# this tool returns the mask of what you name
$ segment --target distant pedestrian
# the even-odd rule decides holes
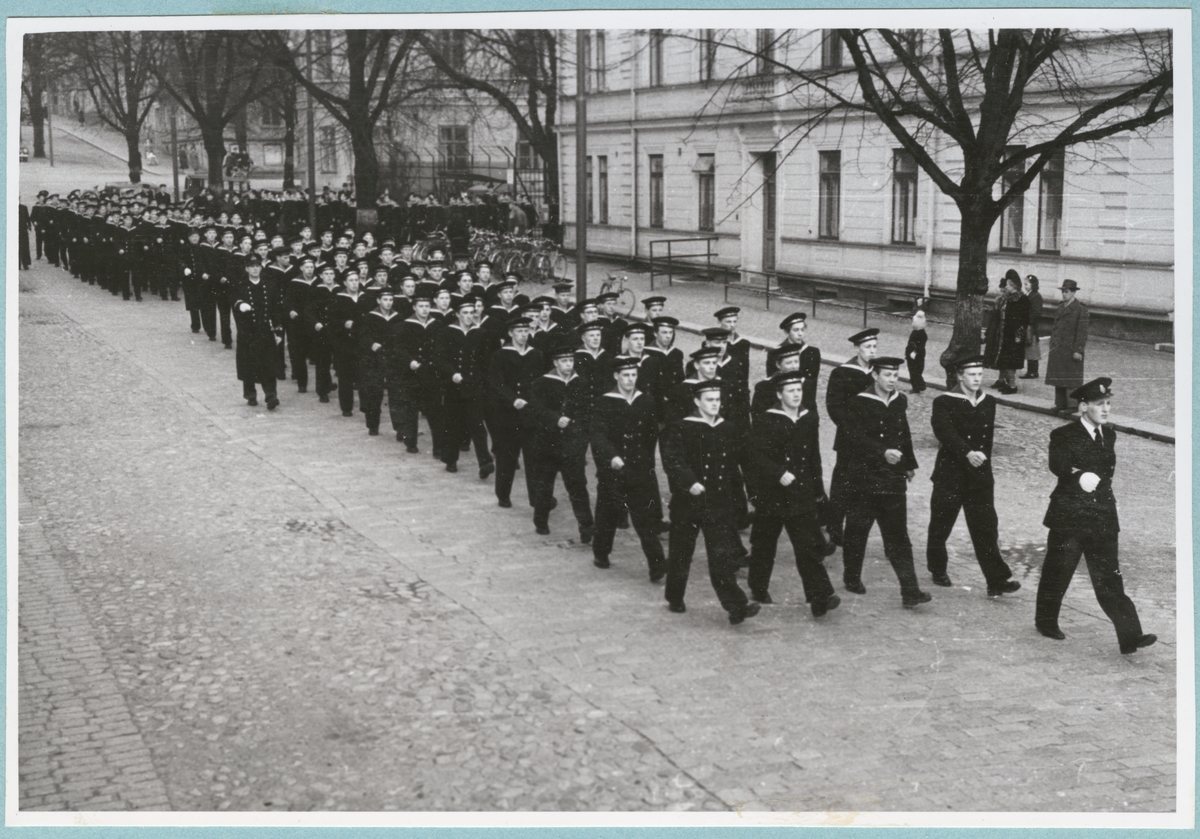
[[[1049,467],[1058,479],[1043,523],[1049,530],[1047,549],[1038,589],[1035,626],[1042,635],[1060,641],[1066,637],[1057,624],[1061,604],[1081,557],[1085,558],[1097,601],[1116,629],[1121,654],[1129,654],[1157,642],[1154,634],[1144,634],[1134,605],[1125,592],[1118,557],[1119,520],[1112,484],[1116,461],[1115,450],[1116,431],[1107,426],[1111,404],[1111,378],[1100,377],[1073,391],[1069,396],[1078,401],[1081,418],[1050,432]]]
[[[32,262],[29,235],[29,231],[31,226],[29,208],[23,203],[19,203],[19,267],[23,270],[30,268]]]
[[[235,284],[233,309],[237,320],[238,336],[236,362],[238,377],[243,383],[244,398],[250,406],[257,406],[256,385],[262,386],[268,410],[274,410],[279,404],[276,392],[276,378],[274,372],[274,355],[277,344],[282,341],[282,327],[278,307],[271,294],[268,285],[261,278],[262,264],[260,256],[252,254],[245,260],[245,275]]]
[[[1045,383],[1055,387],[1055,407],[1061,414],[1073,414],[1075,403],[1069,391],[1082,385],[1084,370],[1084,352],[1088,336],[1089,313],[1087,307],[1077,299],[1078,285],[1074,280],[1064,279],[1060,289],[1063,299],[1056,311],[1050,339]]]
[[[927,338],[926,328],[926,316],[923,309],[918,308],[912,316],[911,322],[912,328],[905,351],[905,359],[913,393],[921,393],[927,388],[923,376],[925,362]]]
[[[1036,275],[1028,274],[1023,281],[1023,291],[1029,302],[1029,315],[1025,353],[1025,357],[1027,364],[1027,372],[1019,378],[1026,379],[1039,379],[1039,362],[1041,357],[1039,328],[1044,306],[1043,300],[1039,290],[1039,281]]]
[[[1028,303],[1021,291],[1021,280],[1016,271],[1009,269],[1006,273],[1001,285],[1001,293],[995,304],[987,331],[984,354],[986,367],[1000,371],[998,380],[991,386],[1003,394],[1009,395],[1017,392],[1016,371],[1025,365],[1024,342],[1028,321]]]

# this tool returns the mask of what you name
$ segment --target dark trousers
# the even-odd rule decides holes
[[[19,266],[22,268],[29,268],[32,262],[31,255],[29,237],[27,228],[19,230]]]
[[[60,250],[59,239],[56,233],[47,233],[44,238],[45,250],[47,261],[51,264],[57,267],[60,265],[59,252]]]
[[[309,336],[305,334],[306,330],[302,318],[298,317],[294,319],[288,318],[284,324],[287,341],[287,351],[290,358],[292,370],[292,379],[296,381],[298,386],[302,388],[307,388],[308,382],[308,371],[307,362],[309,357],[308,350]],[[277,363],[277,373],[286,370],[281,359]],[[282,355],[282,345],[280,349]]]
[[[597,480],[595,522],[595,535],[593,541],[593,555],[598,558],[607,558],[612,550],[617,524],[623,509],[628,509],[630,519],[638,536],[651,573],[656,574],[666,570],[666,558],[657,534],[659,519],[655,512],[655,499],[660,499],[657,477],[653,469],[636,470],[627,465],[619,471],[607,466],[597,468]]]
[[[203,299],[192,312],[192,320],[193,326],[200,326],[209,338],[215,338],[217,331],[217,314],[215,300]]]
[[[1012,576],[1011,570],[1002,557],[998,544],[998,523],[992,487],[964,492],[934,484],[930,502],[930,520],[927,543],[927,568],[934,575],[947,574],[948,558],[946,544],[961,509],[965,517],[977,561],[989,586],[1000,585]]]
[[[797,569],[803,585],[807,602],[821,602],[828,599],[834,592],[828,573],[821,561],[824,543],[815,512],[783,518],[764,514],[760,509],[756,514],[750,534],[750,549],[748,584],[752,593],[767,593],[772,575],[779,537],[785,528],[792,545]]]
[[[487,420],[489,433],[491,437],[496,464],[495,491],[497,498],[503,501],[510,500],[511,492],[520,456],[523,450],[528,454],[532,441],[533,433],[531,429],[522,426],[518,420],[517,410],[506,406],[493,406]],[[528,497],[532,500],[534,493],[530,471],[527,467],[524,471]]]
[[[824,519],[821,523],[826,527],[830,540],[839,545],[844,543],[844,527],[846,512],[843,499],[850,493],[849,482],[845,466],[838,457],[831,472],[830,481],[829,501],[824,506]]]
[[[862,496],[853,501],[846,512],[845,539],[843,550],[844,580],[847,584],[860,582],[867,540],[873,524],[878,522],[886,556],[895,571],[903,595],[914,594],[920,591],[915,571],[911,544],[907,530],[906,493],[877,493]]]
[[[45,235],[41,227],[34,226],[35,233],[36,245],[36,258],[41,259],[43,255],[43,251]]]
[[[332,352],[328,341],[323,337],[316,335],[309,335],[306,351],[314,366],[315,390],[319,396],[325,396],[333,391],[333,379],[331,374]],[[307,363],[297,367],[295,357],[293,357],[293,373],[297,375],[298,384],[302,374],[307,385]],[[302,368],[304,373],[299,373]]]
[[[145,265],[140,263],[133,263],[129,273],[131,278],[134,295],[137,300],[141,300],[142,292],[147,289],[148,281],[148,274]]]
[[[926,389],[926,385],[923,375],[926,360],[922,357],[918,359],[906,359],[906,363],[913,392],[921,392]]]
[[[442,441],[443,421],[440,389],[432,385],[404,385],[397,387],[399,416],[399,425],[397,429],[406,445],[416,447],[418,437],[418,414],[424,414],[430,429],[433,452],[441,456],[443,450]]]
[[[1078,405],[1078,401],[1070,398],[1069,393],[1075,388],[1055,386],[1055,408],[1062,410],[1074,410]]]
[[[458,464],[462,442],[469,440],[475,449],[477,459],[480,466],[493,462],[492,455],[488,447],[488,437],[484,422],[484,416],[481,400],[473,398],[464,398],[448,391],[444,398],[443,411],[444,432],[441,450],[441,460],[447,464]]]
[[[737,529],[736,510],[725,516],[696,518],[672,503],[668,566],[664,598],[671,604],[683,604],[698,534],[703,531],[711,583],[722,607],[729,613],[744,608],[748,601],[745,593],[738,584],[735,576],[744,552]]]
[[[343,413],[354,411],[354,396],[356,365],[356,357],[354,348],[350,346],[345,348],[334,348],[333,359],[337,374],[337,387],[339,404]]]
[[[397,389],[394,385],[387,385],[379,384],[362,386],[359,391],[360,407],[365,416],[367,428],[371,431],[378,431],[380,425],[382,400],[385,390],[388,396],[390,417],[394,431],[400,430],[398,405],[400,401]]]
[[[231,324],[231,302],[224,286],[220,286],[217,290],[215,304],[219,316],[220,334],[222,343],[227,347],[232,345],[233,339]]]
[[[1041,627],[1056,627],[1062,600],[1069,586],[1082,555],[1086,560],[1088,570],[1098,603],[1114,625],[1121,651],[1128,652],[1136,649],[1136,643],[1143,633],[1135,606],[1125,592],[1118,559],[1118,537],[1115,533],[1051,530],[1048,537],[1047,549],[1037,593],[1036,624]]]
[[[526,456],[526,463],[532,478],[532,502],[534,509],[534,522],[536,526],[548,526],[556,478],[560,472],[580,530],[592,530],[594,522],[586,479],[586,457],[587,443],[586,439],[566,441],[554,446],[533,446]]]

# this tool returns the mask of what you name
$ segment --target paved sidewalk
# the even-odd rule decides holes
[[[1085,370],[1088,378],[1103,375],[1113,377],[1116,395],[1113,425],[1119,430],[1166,442],[1175,442],[1175,366],[1173,353],[1156,352],[1151,346],[1130,342],[1093,338],[1088,341]],[[742,308],[738,330],[759,350],[775,346],[784,338],[777,324],[793,310],[808,313],[808,341],[820,349],[826,366],[841,364],[853,354],[846,337],[864,328],[861,305],[818,302],[814,316],[811,301],[772,298],[770,311],[766,311],[763,296],[730,287],[728,303]],[[717,324],[711,314],[726,305],[724,287],[703,281],[676,281],[668,287],[665,277],[656,277],[654,293],[668,297],[666,313],[679,318],[683,330],[693,333]],[[1020,392],[1010,397],[988,390],[1002,404],[1039,413],[1052,413],[1055,389],[1044,384],[1045,360],[1049,338],[1043,338],[1042,379],[1018,381]],[[908,317],[881,311],[870,311],[867,325],[881,329],[880,354],[903,356],[911,325]],[[926,382],[934,390],[943,386],[939,357],[950,341],[951,324],[933,323],[927,326]],[[623,270],[623,262],[589,261],[589,294],[593,293],[610,273],[625,273],[638,300],[650,294],[649,273]],[[765,354],[752,367],[752,378],[762,376],[765,369]],[[1050,312],[1057,301],[1057,290],[1045,291]],[[645,314],[639,302],[633,314],[639,317]],[[908,374],[902,367],[901,381],[908,382]]]
[[[596,571],[560,504],[549,537],[536,537],[520,488],[512,510],[500,510],[468,454],[458,475],[447,475],[427,454],[406,457],[401,446],[284,383],[278,412],[246,408],[233,372],[233,354],[190,334],[181,304],[125,303],[41,264],[21,275],[21,487],[47,512],[43,527],[100,645],[175,809],[708,810],[841,811],[849,821],[865,811],[1167,813],[1176,810],[1176,646],[1172,447],[1140,438],[1123,440],[1120,480],[1126,584],[1158,646],[1123,657],[1084,577],[1077,578],[1064,603],[1065,643],[1043,640],[1032,628],[1032,602],[1045,535],[1039,521],[1053,480],[1044,466],[1044,440],[1057,419],[999,409],[997,468],[1004,552],[1024,586],[1014,597],[986,599],[961,521],[950,543],[952,589],[936,589],[930,606],[904,611],[877,538],[868,545],[865,597],[845,594],[841,609],[814,622],[783,545],[771,587],[777,604],[737,629],[725,622],[697,555],[685,616],[668,614],[629,533],[619,533],[612,571]],[[912,398],[909,411],[922,475],[909,493],[910,528],[921,552],[933,453],[927,399]],[[836,582],[842,570],[837,556],[827,563]]]

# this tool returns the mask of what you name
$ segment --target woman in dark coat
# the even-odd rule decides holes
[[[1039,362],[1041,357],[1039,324],[1042,316],[1043,306],[1043,300],[1039,290],[1039,281],[1036,275],[1030,274],[1023,280],[1023,291],[1029,303],[1029,316],[1025,354],[1027,365],[1027,372],[1019,378],[1026,379],[1039,379]]]
[[[996,301],[987,333],[985,345],[985,367],[999,370],[999,377],[993,387],[1003,394],[1016,394],[1016,371],[1024,366],[1024,340],[1029,318],[1029,303],[1022,293],[1020,276],[1011,268],[1005,275],[1000,296]]]

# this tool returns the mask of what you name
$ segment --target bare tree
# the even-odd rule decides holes
[[[360,224],[374,226],[380,167],[375,144],[375,130],[386,110],[394,105],[402,70],[411,56],[418,36],[415,31],[380,30],[342,30],[314,55],[314,60],[323,70],[316,79],[311,78],[304,54],[299,46],[290,43],[286,32],[268,31],[253,33],[248,38],[266,58],[312,95],[314,99],[348,131],[354,156],[355,194]]]
[[[944,194],[953,199],[961,214],[954,332],[941,362],[950,380],[950,362],[962,353],[979,351],[983,295],[987,289],[988,238],[1001,213],[1024,193],[1049,163],[1069,147],[1100,143],[1115,135],[1142,130],[1172,116],[1173,66],[1171,32],[1079,32],[1065,29],[939,30],[825,30],[818,59],[809,53],[793,64],[776,58],[796,51],[781,49],[791,34],[785,31],[765,44],[740,45],[736,39],[723,39],[722,48],[736,51],[759,72],[784,75],[787,92],[825,120],[839,114],[860,113],[877,117]],[[721,107],[722,98],[715,94],[708,107]],[[935,156],[933,148],[958,152]],[[722,86],[737,84],[731,77]]]
[[[50,90],[54,78],[67,68],[73,67],[76,62],[66,46],[64,36],[59,33],[31,33],[24,36],[21,90],[27,105],[33,132],[33,157],[40,158],[46,157],[45,126],[47,111],[46,97]]]
[[[154,37],[138,32],[123,31],[119,32],[80,32],[67,34],[67,43],[79,62],[79,75],[86,86],[102,121],[122,134],[126,142],[130,183],[140,183],[142,170],[140,140],[142,127],[158,96],[160,89],[153,71],[157,56],[157,42]]]
[[[244,37],[237,31],[207,30],[163,33],[166,43],[155,72],[163,87],[195,121],[199,128],[208,161],[208,177],[210,185],[220,185],[225,154],[224,133],[226,128],[249,103],[261,97],[272,82],[263,71],[263,61],[252,53]]]
[[[548,222],[559,222],[559,167],[557,137],[555,133],[559,90],[559,48],[556,33],[550,30],[457,30],[461,36],[438,32],[421,33],[421,45],[438,71],[464,91],[482,94],[489,98],[512,118],[520,134],[545,164],[545,196],[548,206]]]

